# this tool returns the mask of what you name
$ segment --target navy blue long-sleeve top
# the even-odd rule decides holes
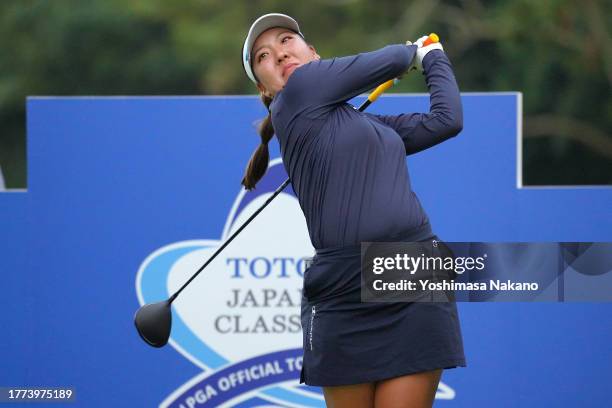
[[[391,45],[375,51],[346,57],[313,61],[297,68],[289,78],[284,88],[275,95],[270,107],[272,114],[272,123],[279,141],[284,165],[305,216],[312,245],[317,249],[358,244],[363,241],[373,241],[399,235],[429,223],[428,217],[411,187],[405,156],[433,146],[457,134],[462,129],[462,107],[458,87],[449,61],[443,51],[431,50],[423,60],[424,73],[430,94],[430,113],[409,113],[392,116],[376,115],[359,111],[346,102],[352,98],[404,73],[415,57],[416,46]]]

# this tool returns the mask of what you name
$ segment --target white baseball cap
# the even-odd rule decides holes
[[[258,83],[251,68],[251,53],[253,45],[259,35],[270,28],[277,27],[287,28],[299,34],[302,38],[304,37],[300,30],[297,22],[292,18],[284,14],[276,13],[271,13],[259,17],[251,26],[245,40],[242,52],[242,61],[244,69],[248,77],[255,83]]]

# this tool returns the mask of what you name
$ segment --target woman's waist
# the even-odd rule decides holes
[[[361,255],[361,242],[417,242],[426,241],[434,238],[435,236],[432,231],[430,223],[428,221],[423,224],[413,228],[402,231],[398,233],[381,235],[376,237],[361,240],[357,243],[348,245],[342,245],[317,248],[315,258],[331,258],[357,255]]]
[[[322,248],[318,248],[314,257],[305,271],[304,280],[304,296],[311,301],[347,296],[351,296],[355,299],[359,299],[361,280],[361,243],[360,244]],[[375,239],[364,240],[363,242],[421,242],[436,238],[428,222],[412,229],[396,234],[391,234]]]

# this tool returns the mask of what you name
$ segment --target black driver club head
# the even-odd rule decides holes
[[[171,304],[169,300],[144,305],[137,310],[134,319],[135,325],[139,334],[144,341],[151,346],[159,348],[166,345],[170,336],[172,320],[171,309]]]

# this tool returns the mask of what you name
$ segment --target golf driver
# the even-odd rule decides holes
[[[289,178],[282,183],[260,208],[255,211],[215,252],[191,277],[186,283],[181,286],[169,299],[155,303],[142,305],[136,312],[134,319],[137,330],[142,339],[151,346],[159,348],[166,345],[170,336],[172,321],[171,304],[179,295],[216,257],[270,202],[291,182]],[[392,79],[382,84],[375,89],[358,109],[359,111],[363,111],[383,93],[392,86],[397,81]],[[438,35],[432,33],[423,44],[425,46],[439,41]]]

